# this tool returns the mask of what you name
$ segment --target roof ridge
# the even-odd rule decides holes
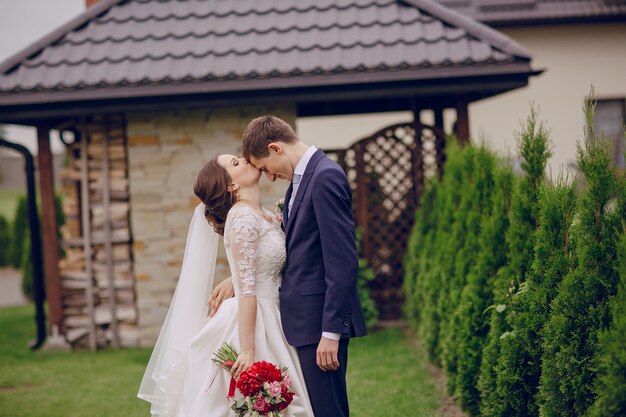
[[[530,51],[509,37],[497,31],[482,23],[463,15],[432,0],[398,0],[412,6],[423,10],[432,15],[437,17],[453,26],[459,27],[464,29],[470,34],[481,40],[485,41],[501,50],[514,55],[528,59],[532,58],[531,57]]]
[[[32,55],[56,42],[68,33],[79,27],[95,17],[107,11],[111,8],[124,0],[103,0],[89,8],[65,24],[59,27],[10,57],[2,62],[0,62],[0,74],[3,74],[14,67],[19,64]]]

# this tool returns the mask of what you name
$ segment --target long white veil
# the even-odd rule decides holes
[[[207,303],[213,287],[219,236],[208,223],[204,215],[205,206],[201,202],[196,208],[189,228],[181,273],[171,304],[146,370],[137,396],[151,403],[151,414],[158,416],[174,416],[178,408],[186,371],[186,357],[191,341],[207,322]]]

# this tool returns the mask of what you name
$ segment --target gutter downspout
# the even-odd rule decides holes
[[[37,331],[36,339],[30,342],[29,346],[31,350],[38,350],[44,343],[46,339],[46,333],[44,303],[45,299],[44,292],[44,280],[42,267],[43,263],[41,248],[41,234],[39,218],[36,205],[34,170],[34,162],[33,157],[29,150],[24,146],[16,143],[10,142],[0,136],[0,146],[9,148],[21,153],[25,161],[25,169],[27,181],[27,200],[29,224],[31,244],[31,261],[33,264],[33,283],[34,299],[36,310],[35,318]]]

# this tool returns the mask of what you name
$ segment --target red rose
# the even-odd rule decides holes
[[[258,377],[260,381],[265,382],[269,382],[280,381],[282,377],[281,371],[277,367],[271,363],[264,361],[260,361],[254,363],[248,370],[249,373]]]
[[[277,411],[281,411],[288,407],[291,403],[295,394],[294,392],[290,391],[285,387],[283,385],[282,392],[283,401],[278,404],[277,405]]]
[[[245,396],[251,397],[256,395],[260,390],[262,384],[259,380],[255,375],[249,373],[249,371],[245,371],[241,373],[236,385],[240,392]]]

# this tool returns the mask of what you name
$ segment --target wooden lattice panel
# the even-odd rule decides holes
[[[361,255],[367,259],[377,277],[370,285],[372,295],[380,311],[380,318],[384,320],[399,319],[402,314],[402,303],[404,299],[402,288],[404,274],[402,264],[407,242],[413,223],[424,179],[439,174],[443,157],[443,135],[437,130],[421,124],[405,123],[387,127],[368,138],[362,139],[347,149],[326,151],[328,155],[342,166],[346,172],[353,191],[353,205],[357,226],[363,231]],[[420,133],[416,141],[416,128]]]

